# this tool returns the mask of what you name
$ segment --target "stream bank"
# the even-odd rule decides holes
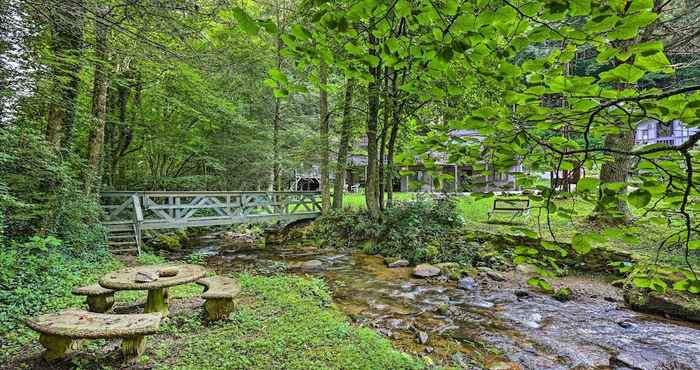
[[[195,244],[199,254],[205,256],[207,265],[221,273],[249,271],[259,274],[276,274],[281,272],[316,276],[324,279],[333,292],[333,301],[355,324],[372,328],[391,340],[396,347],[406,352],[418,354],[437,364],[457,366],[461,368],[518,369],[700,369],[700,327],[694,324],[631,311],[624,304],[621,290],[609,284],[614,278],[604,274],[595,276],[571,276],[554,280],[555,285],[571,287],[573,299],[563,302],[530,289],[524,277],[515,273],[500,273],[504,279],[495,278],[484,271],[475,276],[473,286],[460,289],[455,282],[443,277],[425,279],[413,277],[413,267],[388,268],[381,257],[367,255],[352,249],[320,249],[308,244],[278,245],[249,249],[229,248],[222,239],[206,239]]]

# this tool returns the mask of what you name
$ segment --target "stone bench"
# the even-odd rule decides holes
[[[42,315],[27,320],[26,325],[41,334],[39,340],[46,350],[43,355],[44,359],[50,362],[64,357],[73,350],[79,349],[82,339],[99,339],[122,338],[122,352],[126,361],[134,360],[143,353],[145,346],[144,336],[154,334],[158,332],[162,315],[158,313],[120,315],[97,313],[79,310],[66,310],[61,312]]]
[[[114,303],[114,290],[101,287],[99,284],[94,284],[88,286],[75,288],[71,291],[74,295],[85,296],[89,311],[99,313],[105,313],[111,309]]]
[[[218,320],[227,318],[235,307],[234,299],[240,292],[240,284],[235,279],[222,276],[213,276],[198,280],[196,283],[205,287],[202,296],[205,300],[205,308],[209,320]]]

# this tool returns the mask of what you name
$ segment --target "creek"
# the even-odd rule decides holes
[[[439,279],[427,280],[412,277],[413,268],[387,268],[380,257],[364,255],[353,250],[324,250],[306,246],[270,246],[263,248],[230,250],[223,239],[204,238],[193,242],[194,253],[203,256],[210,268],[220,273],[248,271],[261,274],[271,274],[283,271],[322,278],[332,290],[335,305],[350,317],[354,324],[371,327],[392,340],[396,347],[404,351],[422,355],[439,364],[455,365],[467,369],[614,369],[618,370],[633,369],[700,369],[700,326],[631,311],[608,289],[566,302],[560,302],[547,295],[530,290],[525,286],[510,282],[495,282],[480,276],[468,290],[459,289],[454,282]]]

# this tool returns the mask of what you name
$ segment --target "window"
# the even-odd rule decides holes
[[[648,128],[647,128],[640,130],[640,136],[641,140],[645,141],[649,139],[649,132]]]

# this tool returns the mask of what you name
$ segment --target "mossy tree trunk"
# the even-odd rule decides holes
[[[90,192],[92,187],[99,187],[101,180],[101,169],[106,120],[107,118],[107,91],[108,83],[107,70],[108,48],[108,28],[100,20],[107,15],[108,10],[102,7],[96,9],[95,26],[95,57],[96,57],[93,87],[92,106],[92,124],[90,130],[88,145],[88,161],[91,171],[86,182],[87,191]]]
[[[595,208],[592,219],[611,224],[619,224],[626,223],[630,217],[630,213],[625,200],[620,198],[611,201],[609,197],[621,197],[626,191],[626,186],[628,175],[632,165],[632,156],[621,154],[612,154],[612,160],[603,164],[600,172],[601,192],[601,197],[598,204]],[[608,134],[605,139],[604,144],[605,148],[617,151],[628,152],[632,150],[634,145],[634,131],[630,130],[625,130],[616,134]],[[621,183],[625,184],[621,189],[614,194],[610,194],[605,191],[605,184]]]
[[[83,39],[84,0],[77,0],[70,2],[51,2],[50,11],[50,18],[52,22],[52,35],[50,43],[51,52],[56,60],[52,66],[53,82],[53,94],[55,100],[49,101],[46,134],[47,141],[55,148],[68,150],[72,146],[75,117],[76,100],[80,84],[80,76]]]
[[[368,157],[366,181],[365,198],[367,209],[371,217],[375,219],[380,218],[381,213],[378,194],[378,149],[377,134],[379,103],[379,94],[380,84],[379,80],[380,74],[380,66],[369,66],[369,72],[373,77],[368,86],[368,114],[366,135],[367,137],[367,149]],[[378,41],[370,30],[369,35],[370,46],[369,53],[376,57],[378,53],[377,46]]]
[[[331,207],[330,188],[329,159],[329,119],[327,85],[328,73],[326,63],[321,56],[319,67],[319,78],[320,92],[319,96],[320,132],[321,157],[320,168],[320,181],[322,204],[322,212],[325,213],[329,211]]]
[[[352,122],[350,118],[352,103],[352,98],[354,86],[354,79],[348,78],[345,89],[345,94],[343,106],[343,114],[338,152],[334,188],[333,208],[340,209],[342,207],[348,156],[350,145],[350,138],[352,130]]]

